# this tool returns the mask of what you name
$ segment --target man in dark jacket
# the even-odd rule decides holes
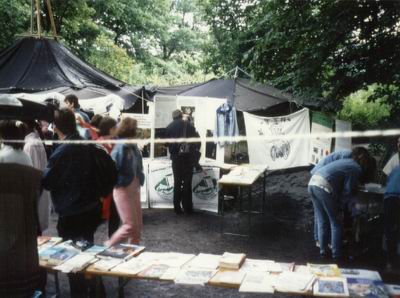
[[[101,204],[100,199],[96,193],[93,176],[94,160],[91,156],[88,145],[78,144],[60,144],[50,157],[46,168],[44,172],[42,181],[43,187],[51,192],[52,199],[55,210],[59,216],[57,227],[59,236],[66,240],[84,240],[93,243],[94,239],[94,234],[101,221]],[[62,109],[55,112],[54,123],[54,129],[61,140],[82,140],[77,131],[75,121],[74,113],[68,109]],[[88,285],[85,280],[83,275],[74,274],[69,277],[70,281],[71,293],[73,297],[83,297],[87,296],[88,290]]]
[[[193,143],[189,143],[188,150],[183,150],[184,144],[180,143],[172,142],[168,144],[170,156],[172,163],[172,167],[174,179],[174,209],[177,214],[183,214],[183,212],[189,214],[193,213],[192,193],[192,189],[191,185],[192,183],[193,169],[197,162],[196,158],[200,148],[200,142]],[[165,137],[170,139],[181,138],[195,138],[199,136],[194,126],[188,121],[184,121],[182,118],[182,112],[179,110],[174,110],[172,114],[173,121],[168,126],[166,129]]]

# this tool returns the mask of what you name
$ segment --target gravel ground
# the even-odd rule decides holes
[[[190,216],[176,216],[172,210],[160,209],[144,210],[143,216],[144,226],[142,243],[148,251],[163,252],[171,251],[196,254],[201,252],[206,253],[221,254],[226,251],[231,252],[244,252],[250,258],[257,258],[270,259],[282,262],[294,262],[301,264],[320,261],[318,251],[314,246],[311,232],[313,217],[312,205],[307,193],[307,183],[310,177],[308,171],[299,171],[290,173],[277,173],[267,178],[267,201],[265,214],[253,216],[252,233],[251,238],[225,235],[220,234],[221,219],[218,215],[200,212]],[[257,297],[261,295],[239,293],[237,289],[229,289],[212,287],[184,286],[166,282],[143,280],[131,280],[125,288],[125,297]],[[231,211],[226,212],[224,230],[234,232],[242,232],[247,230],[247,219],[246,215]],[[382,265],[382,259],[379,253],[371,253],[357,259],[346,267],[380,269]],[[117,280],[113,278],[103,278],[108,297],[117,297]],[[106,239],[107,230],[106,225],[102,223],[95,236],[96,242],[101,243]],[[66,275],[62,274],[60,278],[62,297],[69,297],[69,287]],[[46,231],[46,235],[56,235],[56,225],[57,217],[53,215],[50,229]],[[49,296],[55,292],[53,278],[49,275],[47,289]],[[288,295],[275,294],[274,297],[288,297]],[[394,282],[393,277],[389,277],[389,282]],[[260,200],[260,195],[256,199]]]

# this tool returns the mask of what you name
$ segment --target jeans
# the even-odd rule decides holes
[[[399,222],[398,218],[400,215],[400,197],[388,197],[390,198],[385,198],[384,203],[384,231],[387,250],[387,258],[388,262],[392,262],[396,260],[397,255],[397,251],[398,235],[400,227],[399,226]]]
[[[342,229],[339,217],[340,213],[338,203],[333,195],[316,186],[309,186],[309,192],[311,196],[317,220],[318,232],[318,238],[320,246],[320,254],[327,254],[328,250],[329,236],[329,232],[331,233],[332,255],[334,258],[338,258],[342,256]]]
[[[193,167],[192,160],[188,157],[177,157],[172,160],[172,166],[174,181],[174,210],[178,213],[182,212],[182,206],[185,213],[190,213],[193,211],[192,194],[192,187]]]

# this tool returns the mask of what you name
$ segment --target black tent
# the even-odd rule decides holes
[[[10,47],[0,52],[0,93],[30,93],[45,92],[75,93],[80,97],[85,99],[98,97],[107,95],[112,93],[117,95],[124,99],[124,108],[127,109],[133,106],[137,100],[141,95],[142,88],[135,88],[124,83],[102,72],[94,67],[89,65],[70,52],[69,50],[60,43],[52,39],[30,37],[26,37],[18,40]]]
[[[54,110],[53,106],[47,104],[43,104],[23,99],[19,99],[12,95],[0,95],[0,120],[26,120],[37,119],[51,121],[53,120]]]
[[[274,115],[291,113],[295,107],[295,99],[289,94],[281,91],[271,86],[255,83],[248,79],[240,78],[233,79],[213,79],[204,83],[171,87],[157,88],[156,95],[170,95],[193,96],[206,97],[227,98],[229,103],[235,106],[237,110],[252,112],[260,112],[264,114],[269,114]]]

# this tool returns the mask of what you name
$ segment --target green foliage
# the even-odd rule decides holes
[[[20,34],[26,32],[29,26],[30,18],[30,8],[27,4],[26,1],[20,0],[11,1],[7,0],[0,0],[0,29],[1,27],[0,36],[0,49],[3,49],[9,46],[13,43],[15,35]]]
[[[376,98],[375,94],[380,85],[374,84],[365,89],[359,90],[349,95],[344,101],[342,110],[340,111],[338,115],[340,119],[351,121],[354,127],[360,129],[371,129],[378,128],[382,121],[390,116],[391,106],[385,102],[387,102],[387,96]],[[370,100],[375,97],[373,101]]]

